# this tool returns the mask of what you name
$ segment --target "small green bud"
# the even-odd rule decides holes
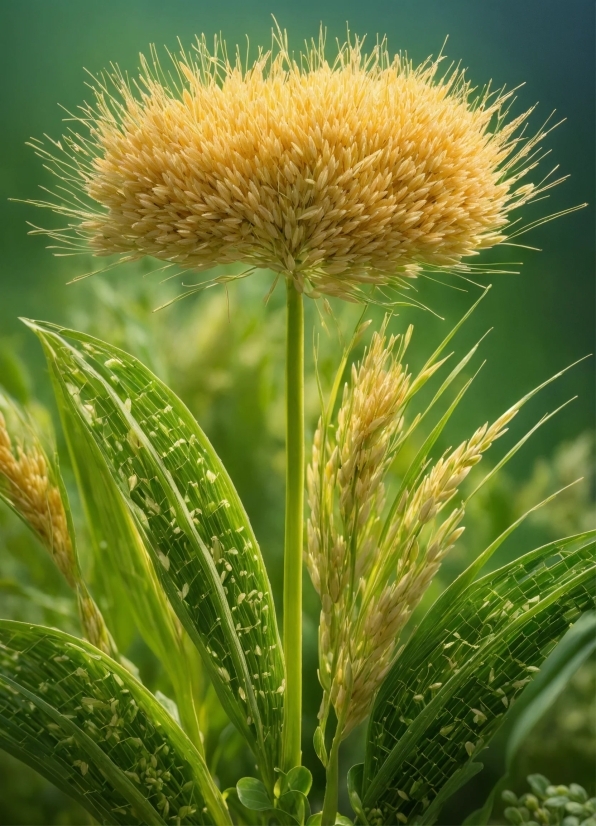
[[[527,776],[527,782],[532,790],[541,800],[547,796],[546,791],[550,785],[550,781],[543,775],[537,773]]]
[[[569,795],[570,799],[576,802],[581,803],[586,803],[588,799],[588,796],[586,791],[583,787],[576,783],[572,783],[569,787]]]
[[[510,823],[515,824],[515,826],[520,826],[524,823],[521,813],[518,808],[512,807],[507,807],[504,812],[505,816]]]
[[[516,806],[518,802],[518,799],[514,792],[509,790],[504,790],[501,796],[503,801],[508,804],[512,806]]]
[[[544,805],[552,809],[561,809],[565,807],[569,800],[566,796],[551,796],[545,800]]]
[[[586,813],[583,805],[574,801],[569,801],[566,805],[565,809],[569,814],[578,816],[582,816]]]
[[[536,811],[539,807],[539,800],[535,795],[531,794],[525,794],[520,801],[523,805],[531,811]]]

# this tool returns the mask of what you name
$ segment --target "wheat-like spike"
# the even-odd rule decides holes
[[[58,568],[72,589],[76,586],[78,571],[60,491],[50,480],[47,461],[43,452],[35,443],[25,449],[21,444],[14,450],[4,415],[0,411],[0,479],[4,477],[4,485],[0,481],[2,493],[13,508],[29,525],[49,552]]]
[[[322,602],[319,635],[319,672],[326,700],[334,705],[344,737],[367,715],[376,692],[395,656],[400,634],[446,556],[461,535],[465,506],[461,503],[439,522],[445,507],[453,500],[471,469],[503,433],[525,400],[511,407],[492,424],[480,426],[470,438],[438,459],[432,466],[424,465],[418,476],[403,491],[391,514],[386,531],[380,518],[384,505],[384,478],[397,450],[403,446],[405,406],[438,365],[427,364],[414,381],[402,361],[412,335],[411,327],[404,336],[386,336],[387,318],[380,332],[374,334],[361,362],[352,368],[350,381],[345,385],[335,429],[321,419],[315,435],[307,481],[310,516],[308,521],[306,563]]]
[[[109,654],[115,654],[115,647],[100,610],[89,593],[82,577],[68,522],[60,488],[52,480],[49,464],[41,445],[32,433],[28,444],[18,444],[14,447],[4,414],[0,411],[0,495],[31,528],[48,552],[68,584],[76,593],[80,620],[84,635],[94,645]]]

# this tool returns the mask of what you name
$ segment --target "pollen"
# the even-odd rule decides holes
[[[277,32],[272,51],[260,52],[255,62],[229,59],[223,43],[210,52],[203,35],[190,52],[174,57],[174,80],[168,81],[154,54],[141,60],[140,76],[133,83],[116,68],[96,80],[94,102],[84,107],[79,127],[47,150],[40,142],[34,145],[74,196],[39,203],[68,217],[68,227],[48,233],[68,246],[128,260],[149,256],[196,272],[238,263],[264,269],[294,280],[297,289],[315,298],[324,293],[358,301],[370,285],[397,285],[424,269],[470,269],[464,259],[505,240],[511,212],[536,196],[545,186],[519,182],[537,164],[536,148],[545,130],[529,138],[522,130],[530,111],[508,120],[512,92],[491,92],[490,87],[476,95],[460,69],[442,70],[443,58],[429,59],[417,68],[401,54],[391,55],[384,40],[365,54],[363,39],[351,38],[331,61],[326,58],[323,34],[296,60],[289,52],[285,33]]]

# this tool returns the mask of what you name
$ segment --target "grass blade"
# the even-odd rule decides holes
[[[203,749],[196,704],[202,695],[201,664],[199,656],[171,607],[156,575],[146,548],[129,511],[118,492],[95,444],[85,433],[68,405],[61,403],[60,384],[56,387],[63,427],[86,516],[86,520],[98,572],[113,605],[119,606],[119,612],[113,615],[114,622],[110,624],[119,645],[118,630],[120,615],[124,612],[127,621],[130,613],[140,634],[163,665],[172,683],[183,726],[188,735],[199,750]]]

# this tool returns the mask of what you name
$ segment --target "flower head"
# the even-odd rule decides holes
[[[260,54],[252,66],[230,61],[220,44],[211,55],[204,38],[197,41],[192,56],[183,53],[174,62],[176,78],[168,81],[154,54],[152,63],[143,58],[139,79],[133,84],[116,69],[96,81],[94,106],[85,106],[79,120],[89,135],[72,132],[57,144],[57,156],[36,145],[75,196],[45,205],[69,217],[69,227],[50,234],[75,247],[83,237],[96,255],[118,254],[127,260],[147,255],[197,271],[237,261],[294,278],[297,287],[315,297],[322,293],[358,300],[364,286],[395,283],[425,267],[466,269],[463,259],[504,240],[511,211],[534,197],[540,188],[519,181],[536,163],[533,152],[544,132],[527,139],[518,133],[529,112],[505,123],[507,94],[486,91],[476,98],[459,68],[439,75],[440,58],[415,67],[401,55],[391,57],[383,40],[366,56],[361,39],[344,44],[332,64],[325,58],[323,37],[295,61],[281,32],[272,51]]]

